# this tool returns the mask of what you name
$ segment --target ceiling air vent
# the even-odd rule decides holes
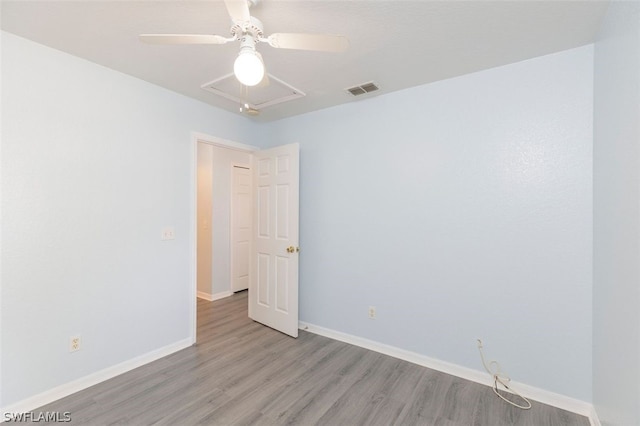
[[[373,82],[369,82],[363,84],[346,89],[346,90],[354,96],[357,96],[375,91],[379,89]]]

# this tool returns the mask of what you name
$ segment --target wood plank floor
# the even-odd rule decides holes
[[[198,301],[198,344],[38,409],[33,412],[71,412],[72,424],[79,425],[369,425],[500,426],[505,425],[540,426],[589,425],[588,418],[534,402],[532,410],[524,411],[506,404],[494,395],[491,388],[354,346],[302,331],[298,339],[294,339],[247,319],[247,292],[242,292],[217,302]]]

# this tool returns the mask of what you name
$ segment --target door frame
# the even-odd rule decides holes
[[[197,333],[197,161],[198,143],[200,142],[219,147],[234,150],[251,153],[260,149],[259,147],[245,144],[194,131],[191,132],[190,179],[190,197],[189,228],[190,266],[189,286],[190,308],[189,317],[190,315],[189,338],[192,345],[196,343]]]

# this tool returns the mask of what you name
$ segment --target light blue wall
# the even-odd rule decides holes
[[[595,46],[595,74],[594,181],[594,303],[593,307],[594,365],[594,402],[603,425],[640,425],[640,3],[613,1],[608,11]]]
[[[1,270],[2,370],[3,407],[100,370],[189,338],[193,302],[191,295],[193,241],[189,238],[195,213],[191,211],[192,163],[191,131],[196,131],[251,144],[254,134],[251,122],[234,114],[228,113],[134,78],[6,33],[2,34],[2,235]],[[83,350],[69,355],[68,337],[81,333]],[[175,241],[160,241],[161,228],[175,226]]]
[[[480,369],[474,338],[483,337],[489,357],[498,359],[515,380],[589,401],[591,397],[591,215],[592,47],[586,47],[353,103],[261,126],[141,81],[4,33],[2,55],[2,296],[3,406],[187,337],[190,242],[184,239],[194,212],[189,211],[190,160],[189,132],[194,130],[255,145],[301,143],[301,320],[371,339],[472,368]],[[70,357],[66,345],[68,335],[82,333],[84,349]],[[161,226],[175,225],[177,238],[171,243],[158,241]],[[377,305],[378,319],[367,319],[367,306]]]
[[[300,316],[303,321],[373,340],[474,369],[481,369],[475,338],[483,338],[488,356],[498,359],[515,380],[587,401],[591,401],[592,181],[593,47],[585,47],[352,103],[276,122],[267,127],[270,144],[301,143]],[[368,305],[376,305],[378,318],[370,321],[367,316]]]

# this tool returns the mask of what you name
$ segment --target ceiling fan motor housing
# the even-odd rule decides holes
[[[252,16],[248,22],[237,23],[233,25],[231,29],[231,33],[241,41],[248,36],[254,39],[254,42],[263,39],[264,33],[263,26],[262,22],[258,19]]]

